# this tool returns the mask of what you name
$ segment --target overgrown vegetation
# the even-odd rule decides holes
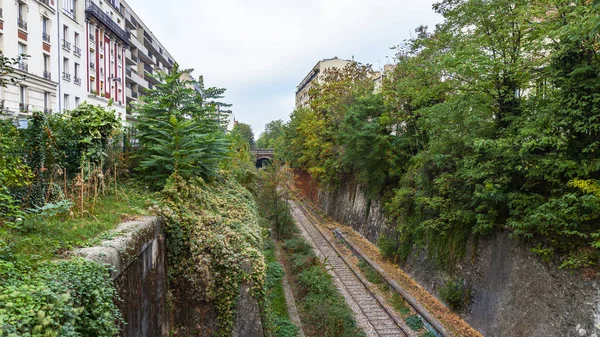
[[[344,177],[352,176],[366,189],[368,198],[381,198],[398,228],[381,241],[385,255],[395,259],[405,259],[414,247],[426,248],[432,258],[449,268],[464,255],[466,242],[472,237],[502,230],[529,241],[546,257],[558,262],[562,268],[577,268],[597,265],[600,245],[597,223],[600,218],[600,202],[597,185],[600,178],[600,160],[596,150],[599,141],[600,87],[600,61],[598,54],[600,28],[596,23],[600,8],[595,2],[584,1],[468,0],[442,0],[432,6],[445,20],[432,31],[419,26],[414,37],[396,48],[396,64],[386,69],[382,89],[374,90],[371,66],[354,63],[341,70],[326,71],[321,82],[310,91],[310,107],[295,110],[276,144],[276,156],[309,173],[324,185],[335,185]]]
[[[337,291],[332,278],[324,266],[315,255],[311,247],[299,234],[283,243],[283,248],[286,253],[286,260],[293,275],[292,279],[296,290],[295,296],[298,303],[304,330],[307,335],[332,336],[364,336],[364,332],[356,325],[352,312],[341,295]]]
[[[95,263],[76,259],[47,262],[74,247],[98,242],[109,235],[106,231],[132,216],[146,213],[147,204],[155,204],[154,210],[165,219],[168,251],[170,285],[182,277],[193,284],[192,295],[214,303],[219,314],[219,336],[229,336],[235,317],[235,307],[241,282],[252,282],[252,295],[263,298],[265,265],[261,249],[263,244],[254,197],[248,190],[255,190],[256,172],[251,163],[247,147],[240,147],[234,136],[225,135],[225,104],[220,102],[224,89],[204,87],[202,80],[184,81],[180,78],[184,71],[175,66],[170,74],[158,73],[162,83],[147,93],[145,104],[137,107],[140,118],[137,132],[127,131],[128,138],[123,136],[121,124],[114,111],[83,103],[75,110],[59,115],[33,114],[27,130],[17,130],[10,120],[0,119],[0,310],[0,335],[15,336],[117,336],[122,319],[114,303],[116,292],[105,267]],[[140,172],[137,178],[153,189],[163,191],[158,194],[151,194],[146,187],[123,179],[134,172]],[[129,151],[136,145],[129,140],[139,140],[139,154],[134,158]]]
[[[298,329],[290,319],[288,313],[282,280],[285,271],[282,265],[277,262],[275,251],[275,243],[271,238],[267,238],[266,241],[264,253],[267,266],[265,288],[265,297],[263,305],[264,314],[263,329],[267,337],[294,337],[298,335]]]
[[[46,263],[35,270],[23,270],[9,262],[0,261],[0,280],[2,284],[0,288],[0,336],[58,336],[62,337],[91,336],[118,336],[120,332],[121,315],[114,301],[117,295],[107,269],[97,263],[81,259]]]
[[[200,299],[215,303],[219,316],[219,336],[229,336],[234,322],[235,314],[235,307],[239,293],[239,287],[242,282],[251,282],[253,286],[253,296],[262,296],[266,265],[261,251],[263,244],[254,197],[234,179],[222,171],[220,177],[209,183],[198,177],[190,181],[174,175],[168,180],[163,193],[163,201],[159,204],[158,214],[165,219],[169,270],[169,282],[175,287],[179,279],[190,281],[193,287],[192,295]],[[252,268],[248,273],[243,270],[243,265],[246,261]]]
[[[443,301],[455,311],[460,312],[468,308],[469,302],[471,299],[471,295],[470,290],[465,284],[464,280],[454,279],[446,281],[444,285],[439,288],[438,291],[440,298]]]

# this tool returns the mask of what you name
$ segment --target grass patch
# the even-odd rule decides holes
[[[374,284],[383,284],[384,280],[377,271],[373,268],[368,263],[361,259],[359,263],[358,262],[358,266],[368,281]]]
[[[301,236],[298,235],[292,239],[285,241],[283,245],[286,260],[293,273],[290,278],[294,288],[296,298],[299,304],[299,310],[305,332],[308,336],[338,336],[351,337],[364,336],[364,332],[356,325],[352,312],[343,298],[338,292],[333,282],[332,276],[328,273],[324,265],[319,261],[311,247]]]
[[[285,273],[283,267],[278,263],[276,259],[274,242],[268,237],[263,252],[267,266],[265,288],[265,299],[263,305],[263,309],[265,318],[266,336],[281,337],[296,337],[299,329],[293,324],[289,318],[282,279]]]
[[[82,215],[73,213],[69,214],[57,215],[36,223],[25,230],[0,228],[0,259],[7,261],[24,262],[42,261],[54,258],[67,251],[77,247],[87,246],[99,243],[103,238],[110,238],[110,233],[105,232],[115,228],[120,222],[139,216],[148,214],[146,205],[146,200],[153,197],[146,189],[131,182],[120,185],[118,199],[113,192],[99,198],[95,206],[94,214],[85,213]]]
[[[390,304],[397,310],[400,315],[404,317],[410,314],[411,310],[407,303],[405,299],[403,298],[398,294],[394,292],[390,299]]]

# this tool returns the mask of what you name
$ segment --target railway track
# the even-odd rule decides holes
[[[338,251],[335,247],[316,225],[312,216],[301,203],[291,202],[293,214],[302,230],[309,236],[315,248],[322,256],[337,278],[341,292],[347,298],[350,306],[357,317],[357,322],[368,336],[403,337],[417,336],[385,303],[380,297],[371,291],[362,277]]]

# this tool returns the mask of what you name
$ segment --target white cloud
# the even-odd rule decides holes
[[[195,68],[195,75],[203,74],[207,85],[228,88],[227,100],[234,104],[233,110],[238,120],[251,124],[256,135],[261,132],[265,124],[274,119],[287,119],[293,108],[295,87],[318,60],[335,56],[348,59],[354,54],[356,61],[378,65],[378,60],[385,64],[385,56],[392,56],[394,52],[388,49],[410,37],[409,33],[420,24],[433,25],[441,20],[431,9],[432,0],[321,0],[294,1],[268,0],[226,0],[210,1],[176,0],[167,3],[157,0],[128,0],[131,6],[171,54],[184,68]]]

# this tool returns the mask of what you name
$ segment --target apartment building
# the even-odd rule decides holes
[[[175,63],[174,58],[170,55],[152,32],[137,15],[127,3],[123,2],[125,17],[125,26],[130,36],[130,48],[126,52],[126,74],[125,78],[126,94],[126,101],[128,108],[128,113],[127,118],[132,121],[136,118],[131,112],[131,104],[137,102],[144,93],[155,85],[159,83],[155,76],[158,71],[169,72]]]
[[[20,55],[30,55],[17,65],[14,76],[23,79],[16,85],[10,85],[5,88],[0,88],[0,108],[3,114],[11,116],[15,118],[24,117],[34,110],[50,112],[56,109],[56,94],[58,74],[58,66],[56,62],[59,43],[52,31],[58,29],[55,0],[2,0],[0,4],[0,51],[6,56],[11,58]]]
[[[60,72],[57,77],[59,84],[57,93],[58,97],[58,112],[70,110],[75,108],[82,102],[87,100],[88,91],[86,83],[88,76],[87,70],[88,60],[88,56],[86,46],[86,26],[85,3],[83,0],[57,0],[59,8],[57,18],[57,33],[58,39],[57,47],[58,53],[56,61]]]
[[[16,85],[10,85],[6,88],[0,88],[0,110],[2,115],[17,118],[26,118],[32,111],[59,112],[73,109],[85,101],[94,105],[111,106],[122,120],[131,122],[136,118],[131,114],[130,103],[137,102],[140,96],[159,82],[154,76],[158,71],[170,71],[175,61],[128,4],[119,0],[0,0],[0,52],[10,58],[23,54],[31,55],[17,66],[14,76],[22,80]]]
[[[310,100],[308,94],[309,90],[321,79],[323,75],[325,70],[331,68],[336,68],[341,69],[354,61],[339,59],[336,57],[328,59],[324,59],[318,62],[305,77],[296,88],[296,109],[308,105]]]
[[[86,21],[86,33],[87,39],[86,52],[88,61],[86,67],[87,79],[86,84],[88,92],[87,101],[92,104],[107,105],[110,101],[118,116],[124,120],[126,116],[125,79],[125,52],[129,46],[129,35],[125,29],[125,8],[123,3],[118,0],[87,0],[85,9]]]

